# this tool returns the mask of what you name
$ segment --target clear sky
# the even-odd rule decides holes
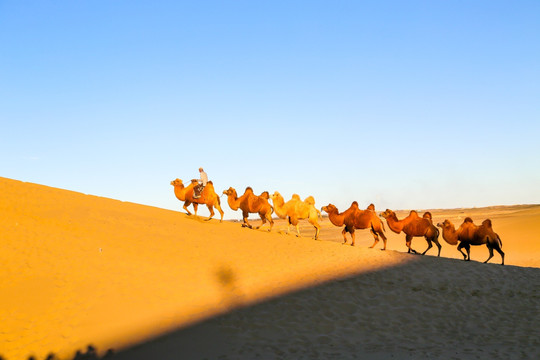
[[[378,210],[470,207],[506,204],[540,203],[540,1],[131,1],[0,1],[0,176],[169,209],[181,209],[169,181],[177,177],[186,180],[198,177],[198,167],[204,167],[219,193],[231,185],[240,193],[251,185],[256,193],[280,191],[287,200],[294,193],[314,196],[318,207],[332,202],[342,211],[355,199],[363,207],[373,202]],[[224,205],[226,218],[242,217]]]

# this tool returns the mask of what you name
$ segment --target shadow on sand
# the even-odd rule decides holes
[[[153,359],[387,359],[395,358],[472,359],[540,358],[540,269],[461,261],[454,259],[412,256],[411,260],[403,265],[369,273],[365,273],[306,289],[246,307],[231,306],[232,311],[186,328],[182,328],[107,355],[107,358],[132,360]],[[225,293],[237,291],[234,270],[222,266],[215,274]],[[76,357],[74,359],[97,359],[97,357]]]
[[[540,269],[486,264],[441,258],[413,256],[411,261],[403,265],[332,282],[286,295],[247,307],[237,309],[187,328],[180,329],[117,352],[114,359],[280,359],[323,359],[338,358],[342,359],[367,358],[379,359],[412,357],[429,358],[506,358],[509,354],[534,358],[540,354],[540,326],[538,321],[540,294]],[[233,270],[223,267],[218,273],[224,289],[236,293]]]

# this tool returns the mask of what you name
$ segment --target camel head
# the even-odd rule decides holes
[[[386,209],[382,214],[381,212],[380,216],[386,219],[390,218],[391,217],[396,217],[396,216],[395,212],[389,209]]]
[[[284,202],[284,200],[281,194],[277,191],[275,191],[270,197],[275,206],[277,202],[278,206],[281,206]]]
[[[441,223],[437,223],[437,226],[443,229],[455,229],[454,225],[447,219],[446,219]]]
[[[176,187],[177,186],[184,188],[182,180],[177,178],[178,179],[172,180],[170,184]]]
[[[223,191],[223,195],[224,194],[228,196],[234,196],[236,199],[237,195],[236,190],[234,188],[230,187],[229,188],[229,189]]]
[[[331,213],[337,213],[338,211],[337,207],[336,206],[332,204],[328,204],[327,206],[323,206],[320,210],[330,214]]]

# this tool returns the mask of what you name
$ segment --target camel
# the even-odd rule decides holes
[[[386,219],[391,230],[397,234],[401,233],[403,231],[406,235],[406,245],[408,248],[408,253],[416,253],[418,252],[411,248],[411,244],[413,237],[417,237],[424,236],[428,244],[428,248],[421,254],[424,255],[432,246],[433,241],[438,247],[438,256],[440,256],[441,249],[442,247],[438,241],[439,231],[432,223],[432,217],[430,212],[425,212],[421,219],[416,211],[412,210],[406,218],[399,221],[394,211],[387,209],[386,211],[380,214],[380,216]]]
[[[271,198],[273,202],[275,212],[277,216],[284,219],[288,218],[288,226],[287,233],[290,233],[290,225],[296,226],[297,236],[300,236],[299,227],[299,220],[306,219],[314,226],[316,231],[315,235],[315,239],[317,241],[320,230],[320,226],[318,223],[318,219],[320,212],[314,207],[315,201],[311,195],[302,202],[298,194],[293,194],[292,199],[285,203],[283,197],[279,192],[275,191]]]
[[[470,245],[481,245],[486,244],[489,251],[489,258],[483,263],[487,263],[493,256],[493,250],[495,249],[501,255],[502,261],[502,265],[504,265],[504,258],[505,254],[502,250],[502,242],[498,234],[493,231],[492,227],[492,223],[490,219],[484,220],[480,226],[475,225],[470,217],[467,217],[459,228],[456,230],[453,224],[448,220],[444,220],[444,222],[436,225],[442,228],[442,234],[444,239],[449,243],[455,245],[460,242],[457,248],[462,254],[464,256],[464,260],[470,261]],[[465,248],[468,254],[466,254],[460,249]]]
[[[348,231],[351,235],[352,241],[351,246],[354,246],[355,242],[355,229],[370,229],[370,231],[374,237],[374,244],[369,248],[373,248],[379,241],[379,236],[383,239],[384,245],[382,250],[386,250],[387,239],[384,233],[384,224],[377,215],[372,204],[365,210],[360,210],[356,201],[354,201],[349,208],[344,213],[339,213],[337,207],[332,204],[322,207],[321,210],[327,212],[330,220],[332,224],[339,227],[345,225],[342,231],[344,242],[341,244],[346,244],[347,240],[346,235]]]
[[[214,189],[213,184],[210,180],[204,188],[200,198],[193,198],[194,186],[198,184],[197,180],[191,180],[191,183],[185,188],[182,180],[178,178],[170,182],[174,187],[175,196],[181,201],[185,201],[183,207],[186,211],[188,215],[192,215],[188,208],[189,205],[193,204],[194,209],[194,213],[196,216],[199,203],[200,204],[205,204],[210,212],[210,217],[206,221],[210,220],[214,215],[213,207],[215,207],[219,212],[221,216],[220,222],[224,221],[223,220],[224,213],[220,205],[220,199]]]
[[[247,187],[243,195],[238,198],[236,190],[231,187],[223,192],[227,197],[228,203],[231,209],[235,211],[240,208],[242,210],[243,218],[243,222],[242,227],[247,227],[251,229],[252,227],[247,220],[249,213],[258,213],[262,221],[261,225],[258,226],[254,229],[258,229],[264,225],[268,219],[270,225],[269,232],[272,228],[274,223],[272,216],[273,209],[268,201],[269,197],[269,193],[266,191],[259,196],[255,195],[251,187]]]

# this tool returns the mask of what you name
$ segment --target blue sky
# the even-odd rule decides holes
[[[330,202],[345,210],[354,199],[363,206],[373,202],[377,208],[410,209],[469,207],[505,204],[540,203],[540,1],[204,1],[0,1],[0,121],[0,176],[169,209],[181,209],[169,183],[173,178],[196,178],[202,165],[220,192],[232,185],[241,192],[249,185],[257,192],[279,190],[287,199],[294,193],[314,196],[319,207]],[[225,206],[227,218],[241,217]]]

